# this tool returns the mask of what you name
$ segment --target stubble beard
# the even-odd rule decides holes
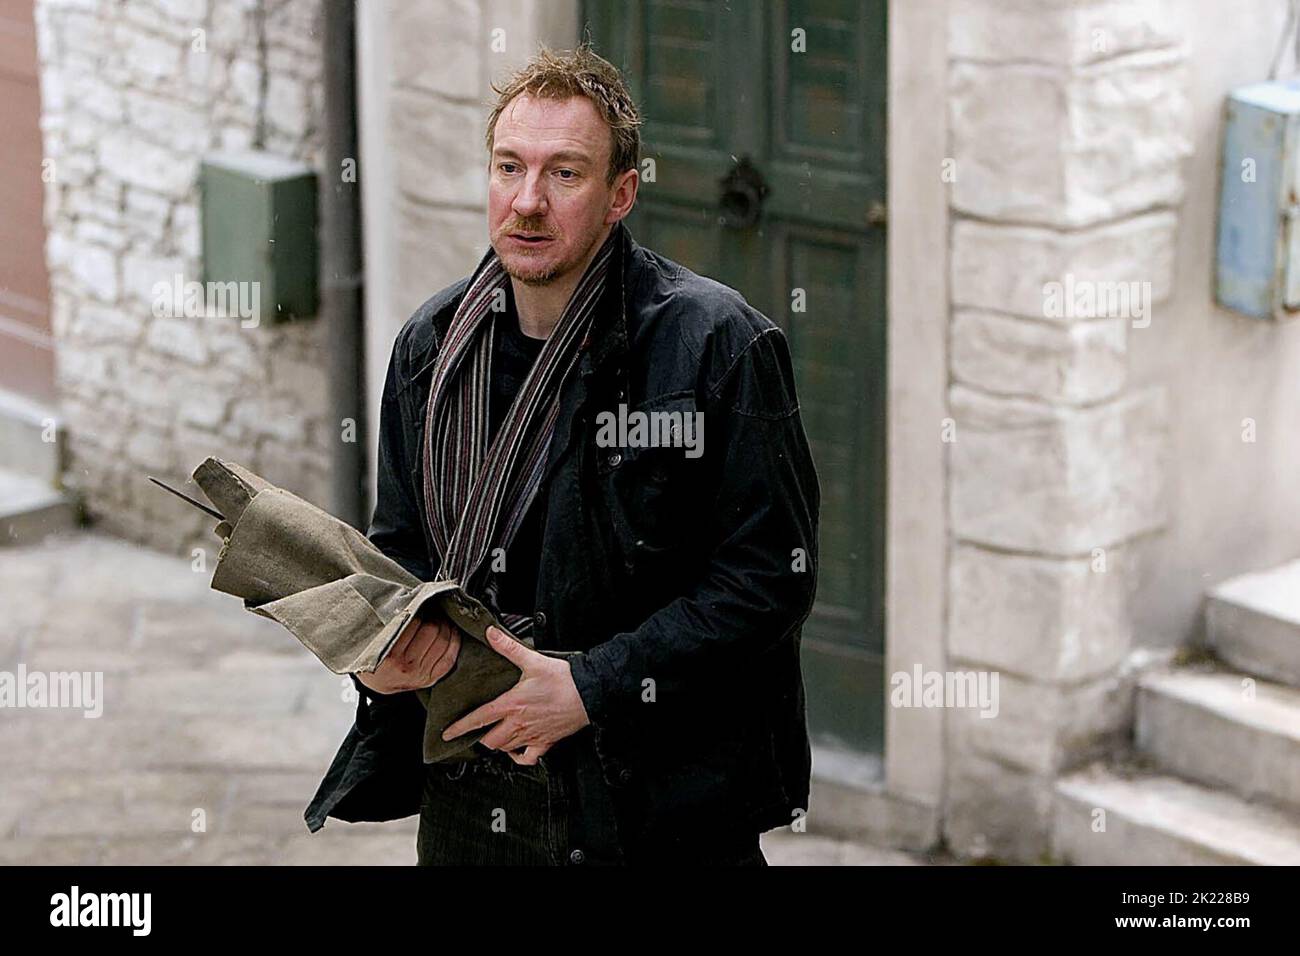
[[[596,240],[594,235],[584,250],[578,255],[569,260],[555,262],[545,267],[532,267],[528,266],[529,256],[519,256],[526,263],[521,267],[518,260],[512,263],[498,253],[504,270],[510,277],[526,286],[541,287],[551,284],[566,275],[591,252]]]
[[[527,286],[534,286],[538,287],[548,285],[557,279],[561,273],[558,265],[552,265],[541,269],[533,268],[520,269],[503,258],[503,267],[509,276]]]

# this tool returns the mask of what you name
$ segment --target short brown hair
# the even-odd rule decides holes
[[[486,136],[489,157],[494,147],[495,126],[500,115],[509,102],[522,93],[541,98],[562,100],[575,96],[583,96],[590,100],[611,130],[612,146],[606,184],[612,185],[618,175],[640,164],[640,115],[618,69],[584,43],[571,52],[556,52],[542,46],[536,56],[510,78],[504,87],[491,86],[498,97],[488,121]]]

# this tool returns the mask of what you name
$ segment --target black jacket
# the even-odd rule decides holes
[[[639,246],[620,222],[610,277],[587,348],[565,386],[539,499],[547,507],[533,631],[537,647],[586,652],[571,661],[572,674],[589,716],[604,783],[617,798],[620,841],[657,844],[699,833],[756,833],[789,823],[808,805],[810,756],[799,654],[801,627],[813,604],[817,575],[818,482],[799,412],[788,345],[784,333],[733,290]],[[431,579],[439,566],[423,511],[421,449],[431,370],[440,341],[469,281],[465,278],[421,305],[397,336],[382,397],[377,503],[368,538],[421,579]],[[420,745],[424,711],[412,693],[360,696],[355,722],[304,817],[313,832],[330,816],[349,821],[386,821],[418,812],[424,776]],[[689,458],[681,447],[612,447],[598,438],[599,412],[617,413],[621,403],[630,411],[703,412],[703,455]]]

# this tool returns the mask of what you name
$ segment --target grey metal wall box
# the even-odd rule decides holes
[[[1226,106],[1217,248],[1216,299],[1225,307],[1254,317],[1283,319],[1300,316],[1300,161],[1300,80],[1257,83],[1230,93]]]
[[[202,161],[200,177],[204,282],[218,283],[257,283],[258,321],[275,321],[314,315],[318,308],[317,266],[317,182],[315,172],[305,164],[261,151],[211,154]]]

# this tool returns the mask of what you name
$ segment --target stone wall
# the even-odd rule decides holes
[[[67,430],[66,484],[82,494],[90,516],[112,533],[185,554],[198,545],[215,555],[212,521],[145,482],[146,473],[179,483],[210,453],[237,461],[325,506],[332,452],[341,431],[327,421],[324,331],[317,320],[243,328],[238,318],[169,318],[152,314],[154,283],[202,279],[197,179],[200,158],[208,151],[257,147],[319,167],[321,110],[320,0],[36,0],[47,174],[46,215],[58,384]]]
[[[999,672],[1000,714],[990,720],[971,710],[949,710],[945,834],[954,852],[1035,860],[1046,851],[1054,777],[1123,741],[1131,721],[1131,544],[1165,526],[1168,412],[1163,385],[1130,385],[1127,352],[1130,340],[1173,318],[1160,310],[1174,282],[1174,247],[1188,145],[1187,63],[1176,8],[1162,0],[951,0],[949,43],[951,267],[949,507],[952,533],[947,633],[949,668]],[[1142,297],[1123,301],[1121,288]]]

